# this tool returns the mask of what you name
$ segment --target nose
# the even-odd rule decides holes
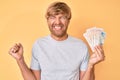
[[[55,22],[56,24],[60,24],[61,22],[60,18],[56,18]]]

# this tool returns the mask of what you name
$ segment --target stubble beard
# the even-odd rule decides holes
[[[49,26],[49,29],[52,35],[56,37],[60,38],[66,35],[67,35],[67,29],[68,28],[64,29],[63,30],[64,26],[61,26],[62,28],[62,30],[58,31],[53,29],[54,27],[55,26],[51,26],[50,28]]]

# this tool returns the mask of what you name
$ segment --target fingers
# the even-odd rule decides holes
[[[17,53],[19,51],[20,47],[21,47],[23,46],[19,43],[20,44],[16,44],[18,43],[14,44],[14,46],[10,48],[9,52],[10,54]]]
[[[18,44],[15,44],[13,48],[13,52],[15,53],[18,52],[18,51],[20,47]]]
[[[23,50],[23,47],[21,43],[18,43],[19,48],[22,48]]]
[[[21,43],[15,43],[17,44],[13,44],[15,45],[11,47],[9,51],[9,54],[17,60],[19,60],[23,59],[23,47]]]
[[[95,47],[95,53],[99,61],[105,60],[104,59],[105,55],[104,57],[104,51],[102,46],[100,45],[99,45]]]

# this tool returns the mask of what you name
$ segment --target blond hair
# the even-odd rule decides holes
[[[68,19],[70,20],[71,18],[71,10],[67,4],[63,2],[55,2],[51,4],[48,8],[46,12],[46,15],[45,16],[47,19],[51,16],[61,14],[66,14]]]

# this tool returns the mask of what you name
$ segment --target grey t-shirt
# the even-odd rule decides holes
[[[61,41],[58,41],[54,40],[50,35],[45,37],[44,37],[37,40],[34,44],[32,50],[31,68],[33,70],[41,70],[41,80],[79,80],[79,70],[84,71],[88,68],[87,67],[89,56],[88,49],[84,42],[83,41],[79,39],[75,38],[71,36],[67,36],[69,37],[65,40]]]

